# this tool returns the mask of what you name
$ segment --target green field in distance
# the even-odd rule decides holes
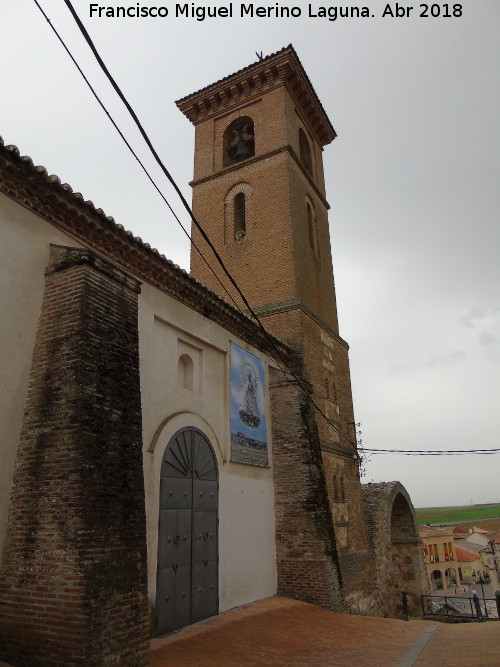
[[[466,506],[426,508],[416,509],[417,520],[419,524],[432,523],[430,524],[443,523],[453,523],[475,521],[482,519],[492,519],[500,517],[500,503],[490,504]]]

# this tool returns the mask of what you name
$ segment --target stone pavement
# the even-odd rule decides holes
[[[451,625],[418,620],[406,622],[398,620],[333,613],[305,603],[281,597],[274,597],[230,611],[161,639],[151,641],[151,667],[195,667],[261,665],[361,667],[494,667],[500,667],[500,622]]]
[[[163,638],[151,640],[151,667],[213,667],[269,666],[398,667],[500,667],[500,622],[447,624],[416,620],[408,621],[333,613],[308,604],[282,597],[273,597],[222,614]],[[0,667],[10,666],[0,661]]]

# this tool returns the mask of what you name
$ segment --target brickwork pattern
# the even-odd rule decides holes
[[[151,642],[151,667],[167,667],[193,665],[204,667],[224,665],[236,665],[352,667],[395,667],[399,665],[422,634],[432,624],[421,620],[409,621],[357,616],[335,613],[294,600],[276,597],[239,608],[160,640]],[[450,662],[432,661],[432,651],[425,666],[445,664],[456,667],[480,667],[498,665],[493,659],[487,662],[461,660],[462,643],[458,637],[453,637],[453,645],[446,645]],[[466,642],[475,648],[483,641],[489,649],[478,651],[481,655],[493,657],[498,632],[488,633],[483,632],[485,624],[471,624],[482,631],[478,637],[469,636]]]
[[[280,594],[310,602],[332,610],[341,610],[343,606],[336,548],[322,467],[319,442],[311,409],[295,383],[286,378],[278,371],[272,369],[270,383],[273,435],[273,454],[277,551],[278,590]]]
[[[273,442],[275,469],[278,569],[280,592],[313,602],[310,581],[318,592],[314,602],[328,607],[326,564],[340,565],[344,598],[350,610],[365,614],[384,606],[382,589],[389,592],[391,611],[395,609],[394,587],[409,577],[406,559],[415,560],[418,546],[412,538],[392,549],[390,564],[395,580],[390,581],[385,570],[373,566],[374,554],[381,555],[391,534],[401,533],[391,506],[392,521],[377,522],[379,533],[371,532],[369,542],[365,525],[365,508],[356,456],[354,417],[347,344],[339,337],[326,201],[321,153],[323,146],[334,138],[328,119],[303,102],[315,93],[307,80],[301,97],[297,97],[292,74],[296,63],[294,51],[287,49],[181,100],[177,105],[196,126],[195,178],[193,185],[193,208],[229,270],[268,331],[285,342],[295,354],[294,369],[304,379],[326,419],[307,400],[302,398],[302,421],[298,418],[299,400],[296,387],[274,386],[273,420],[289,414],[288,424],[274,425],[276,432]],[[227,243],[227,194],[240,183],[247,183],[252,193],[252,232],[239,243]],[[225,167],[223,138],[225,130],[239,116],[250,116],[254,124],[255,156]],[[193,248],[191,268],[193,274],[222,295],[221,287]],[[374,504],[387,512],[388,502],[383,489],[374,490]],[[300,135],[310,144],[311,160],[301,161]],[[333,475],[340,479],[344,490],[341,501],[334,496]],[[243,304],[225,278],[218,277],[241,308]],[[303,509],[306,496],[314,521],[308,524]],[[314,524],[327,531],[319,542],[312,529]],[[193,226],[193,237],[210,257],[197,230]],[[272,67],[274,62],[286,63],[287,71]],[[400,508],[403,522],[412,515]],[[373,597],[376,588],[381,599]]]
[[[193,186],[193,208],[229,270],[268,331],[285,342],[297,355],[297,371],[308,382],[317,405],[336,424],[337,430],[309,405],[309,420],[323,447],[313,454],[315,444],[310,442],[309,459],[317,458],[323,492],[316,496],[317,511],[330,518],[329,534],[336,543],[346,598],[351,609],[365,612],[372,607],[370,595],[373,582],[364,524],[364,513],[358,467],[355,462],[354,420],[347,344],[339,337],[328,222],[328,204],[325,197],[321,147],[309,129],[306,117],[283,86],[232,109],[230,102],[226,113],[212,113],[196,123],[195,179]],[[298,562],[285,569],[286,557],[278,557],[280,591],[310,601],[310,584],[318,579],[310,561],[310,550],[299,523],[294,533],[277,532],[278,554],[292,552],[291,541],[295,541],[295,554],[302,554]],[[255,157],[225,168],[223,162],[223,132],[238,115],[252,117],[255,131]],[[240,242],[227,244],[227,194],[240,183],[247,183],[252,191],[252,231]],[[193,247],[190,268],[196,277],[221,294],[221,287]],[[287,463],[287,473],[281,478],[275,470],[275,483],[283,494],[287,477],[315,475],[314,469],[300,468],[293,458]],[[299,129],[304,133],[312,152],[310,170],[300,162]],[[333,500],[333,474],[341,476],[346,491],[343,506]],[[307,213],[307,203],[313,207],[318,246],[311,246]],[[226,278],[218,277],[241,308],[245,307]],[[194,244],[210,256],[197,229],[193,227]]]
[[[142,468],[142,439],[137,320],[137,295],[140,283],[87,251],[55,247],[52,252],[34,350],[23,425],[16,463],[8,530],[6,554],[0,580],[0,656],[16,665],[51,666],[120,664],[138,666],[147,664],[148,621],[144,492]]]

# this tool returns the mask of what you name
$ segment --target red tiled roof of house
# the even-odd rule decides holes
[[[461,534],[466,535],[468,534],[467,531],[465,531],[457,527],[453,527],[453,533],[456,534]]]
[[[456,552],[457,560],[461,562],[471,562],[476,560],[480,560],[480,557],[477,555],[464,550],[458,547],[456,547]]]

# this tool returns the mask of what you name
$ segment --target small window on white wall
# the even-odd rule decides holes
[[[193,387],[194,373],[193,362],[191,358],[188,354],[183,354],[179,357],[178,364],[178,386],[179,386],[192,391]]]

